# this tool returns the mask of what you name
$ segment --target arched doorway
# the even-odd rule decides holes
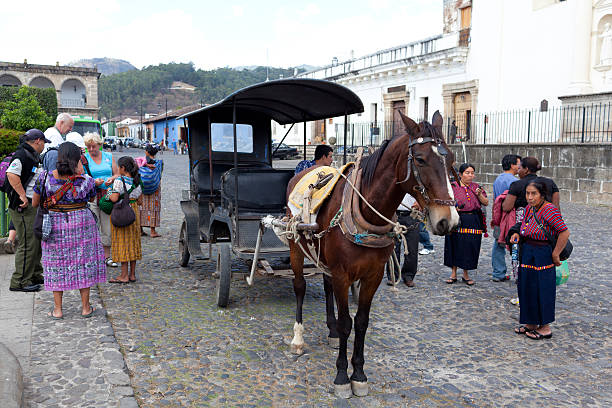
[[[48,78],[41,76],[39,76],[30,81],[30,86],[33,87],[46,89],[47,88],[55,88],[54,84]]]
[[[0,75],[0,86],[21,86],[22,84],[20,80],[16,77],[12,75],[8,74],[2,74],[4,75]]]
[[[60,99],[62,107],[73,107],[80,108],[85,107],[87,100],[86,93],[86,89],[82,82],[76,79],[68,79],[62,84],[61,91],[61,95]]]

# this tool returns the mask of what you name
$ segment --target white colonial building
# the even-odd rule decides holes
[[[362,100],[365,108],[364,114],[350,116],[349,138],[356,144],[372,144],[392,134],[398,110],[415,119],[431,119],[432,112],[439,110],[445,118],[445,133],[466,136],[477,142],[517,141],[512,136],[529,132],[532,141],[556,141],[563,137],[574,137],[580,132],[571,129],[564,106],[593,101],[609,103],[612,99],[612,0],[443,0],[443,34],[330,65],[298,75],[302,77],[332,80],[351,88]],[[307,138],[314,144],[339,135],[338,143],[342,145],[343,117],[314,123],[307,127]],[[296,126],[285,140],[290,144],[302,144],[302,126]],[[603,113],[579,113],[601,122],[610,119],[604,108]],[[276,126],[274,138],[279,139],[284,135],[282,127]],[[571,125],[579,124],[581,118],[572,118]]]

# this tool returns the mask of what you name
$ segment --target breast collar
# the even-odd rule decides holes
[[[413,188],[413,189],[421,194],[427,204],[435,204],[445,206],[456,206],[456,200],[451,200],[431,199],[423,182],[422,181],[418,167],[414,163],[413,146],[419,144],[431,143],[436,145],[438,151],[443,157],[444,164],[446,167],[446,159],[449,152],[438,137],[434,138],[429,136],[425,137],[419,137],[409,142],[409,149],[406,178],[402,181],[396,183],[401,184],[407,182],[410,178],[413,172],[417,183]],[[459,179],[453,167],[451,167],[455,178]]]

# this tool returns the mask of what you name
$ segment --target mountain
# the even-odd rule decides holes
[[[104,57],[105,58],[99,58],[83,59],[69,63],[68,66],[79,67],[83,67],[92,68],[97,67],[98,71],[105,75],[110,75],[124,72],[138,69],[127,61],[119,59],[108,58]]]
[[[294,68],[283,69],[279,68],[258,66],[240,70],[229,68],[219,68],[212,70],[195,69],[192,63],[171,63],[145,67],[141,70],[135,70],[109,75],[101,75],[98,85],[100,112],[101,117],[112,117],[120,115],[139,115],[141,111],[145,113],[164,113],[167,101],[168,110],[173,110],[194,104],[209,104],[217,102],[232,92],[247,86],[265,81],[267,72],[270,79],[289,78],[294,75]],[[183,82],[197,88],[190,91],[178,89],[171,89],[174,81]],[[304,72],[299,68],[296,72]]]

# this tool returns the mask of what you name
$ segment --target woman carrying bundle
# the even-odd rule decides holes
[[[150,227],[150,236],[154,238],[162,236],[155,229],[160,226],[161,202],[161,179],[163,168],[163,161],[154,159],[159,150],[155,146],[149,145],[145,148],[146,161],[140,168],[140,173],[142,181],[143,198],[142,202],[139,206],[141,233],[143,235],[147,235],[142,228],[145,227]]]

